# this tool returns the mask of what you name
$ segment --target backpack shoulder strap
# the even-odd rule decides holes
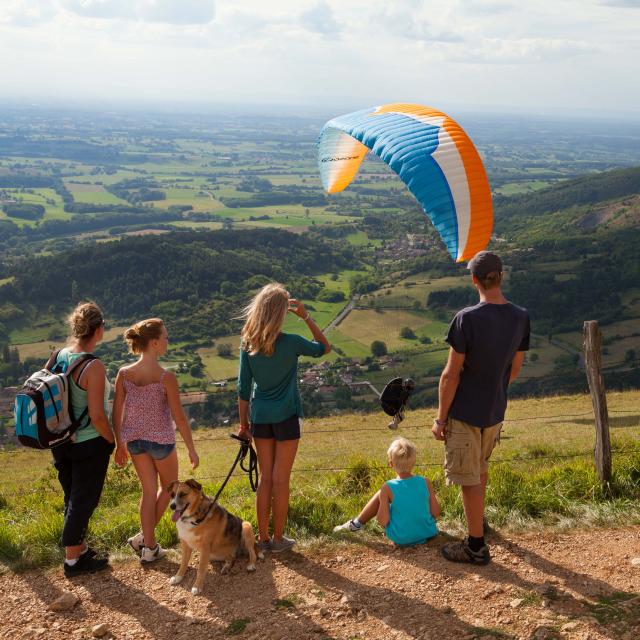
[[[45,368],[49,370],[57,363],[58,356],[62,350],[63,349],[57,349],[52,352],[45,365]]]
[[[88,363],[94,360],[98,360],[99,358],[93,354],[85,353],[80,356],[73,361],[69,366],[67,370],[67,374],[70,375],[74,370],[83,365],[82,370],[88,365]]]
[[[84,354],[73,361],[69,366],[66,372],[68,376],[72,376],[73,372],[77,369],[81,369],[76,379],[74,376],[75,384],[79,384],[80,380],[89,364],[94,361],[99,359],[98,357],[92,354]]]

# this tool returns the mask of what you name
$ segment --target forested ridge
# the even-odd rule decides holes
[[[88,298],[98,301],[111,318],[126,321],[156,313],[175,321],[181,319],[177,330],[180,338],[212,337],[229,331],[231,319],[246,301],[247,293],[270,279],[285,282],[296,296],[305,297],[316,295],[323,285],[311,278],[315,274],[352,267],[357,258],[352,247],[346,243],[327,242],[317,235],[301,237],[284,231],[267,229],[251,231],[177,232],[160,236],[129,237],[109,243],[85,244],[55,255],[32,258],[15,266],[13,282],[0,287],[0,308],[50,310],[62,313],[78,300]]]
[[[510,196],[494,196],[495,226],[498,233],[513,231],[513,222],[524,218],[537,217],[581,205],[597,203],[640,193],[640,166],[631,168],[619,169],[589,175],[559,183],[551,187],[532,193]]]

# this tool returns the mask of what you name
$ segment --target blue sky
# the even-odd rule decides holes
[[[419,102],[441,108],[535,112],[582,112],[606,116],[626,113],[640,118],[640,0],[536,0],[524,3],[507,0],[234,0],[0,0],[0,94],[3,98],[31,101],[113,102],[298,105],[303,108],[330,109],[355,108],[395,101]]]

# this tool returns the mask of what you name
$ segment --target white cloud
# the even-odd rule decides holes
[[[601,0],[600,4],[606,6],[622,8],[640,8],[640,0]]]
[[[631,80],[640,76],[640,42],[629,11],[611,5],[637,5],[627,0],[538,0],[534,3],[516,3],[511,0],[323,0],[129,0],[0,0],[0,59],[12,62],[0,65],[0,82],[4,97],[15,96],[169,101],[175,98],[206,101],[329,104],[338,102],[355,108],[399,99],[443,106],[459,103],[470,108],[484,100],[498,106],[589,105],[593,108],[640,110],[640,86]]]
[[[321,34],[327,36],[337,36],[341,30],[341,25],[337,22],[331,7],[326,1],[321,1],[316,4],[307,10],[303,11],[300,17],[300,21],[303,27],[309,31]]]
[[[385,4],[377,14],[372,17],[372,25],[376,35],[381,32],[385,32],[399,38],[427,42],[443,42],[448,43],[464,41],[464,37],[448,24],[446,16],[432,11],[424,12],[423,3],[415,0],[403,0]]]
[[[32,27],[51,20],[57,12],[57,9],[53,3],[48,1],[40,2],[36,0],[8,0],[0,3],[0,25],[20,27]]]
[[[530,38],[514,39],[495,39],[487,38],[460,51],[453,53],[450,57],[453,61],[474,64],[486,63],[491,64],[522,64],[531,65],[543,62],[549,62],[565,60],[572,57],[596,52],[600,49],[596,46],[583,41],[575,41],[559,39]]]
[[[485,15],[496,15],[512,11],[514,9],[514,5],[506,2],[486,0],[460,0],[459,4],[462,11],[468,12],[472,12]]]
[[[180,25],[199,24],[205,24],[213,20],[215,16],[215,4],[213,0],[61,0],[63,6],[68,10],[83,17],[106,19],[133,20],[147,22],[154,22]]]

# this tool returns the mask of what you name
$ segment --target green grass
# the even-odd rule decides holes
[[[251,618],[239,618],[231,621],[228,625],[225,631],[226,635],[237,635],[243,633],[247,625],[251,622]]]
[[[640,622],[640,611],[637,606],[630,608],[625,607],[625,603],[629,600],[636,598],[638,594],[626,592],[616,592],[606,596],[602,596],[594,603],[586,603],[592,614],[601,625],[607,625],[624,621],[633,624]]]
[[[532,527],[611,526],[640,522],[640,391],[608,394],[610,411],[623,411],[630,421],[612,427],[613,477],[607,489],[600,486],[591,456],[594,438],[589,396],[577,396],[511,401],[503,440],[494,455],[487,497],[487,514],[493,527],[519,530]],[[304,434],[294,469],[288,531],[299,540],[332,539],[332,526],[353,516],[390,475],[384,454],[394,434],[386,430],[387,417],[379,413],[364,415],[343,415],[305,421]],[[51,565],[61,560],[59,541],[62,528],[62,497],[47,452],[21,450],[0,453],[3,472],[0,482],[0,561],[13,569]],[[124,550],[126,538],[138,530],[139,483],[131,465],[123,469],[111,466],[101,502],[90,523],[89,537],[95,547],[105,551]],[[410,411],[398,432],[419,444],[418,471],[432,479],[443,510],[442,528],[459,531],[464,516],[458,488],[445,486],[442,469],[442,445],[426,437],[426,427],[433,415],[433,410]],[[202,482],[208,494],[213,494],[226,474],[237,449],[225,430],[199,430],[194,434],[202,465],[195,473],[190,471],[184,446],[179,444],[180,478],[193,477]],[[255,524],[254,497],[244,476],[236,475],[225,489],[221,502],[233,512]],[[158,538],[163,547],[177,544],[176,530],[166,514],[158,528]],[[371,523],[365,532],[364,541],[383,536],[380,528]]]
[[[289,609],[294,609],[299,601],[299,597],[295,594],[282,598],[274,599],[274,605],[276,608]]]

